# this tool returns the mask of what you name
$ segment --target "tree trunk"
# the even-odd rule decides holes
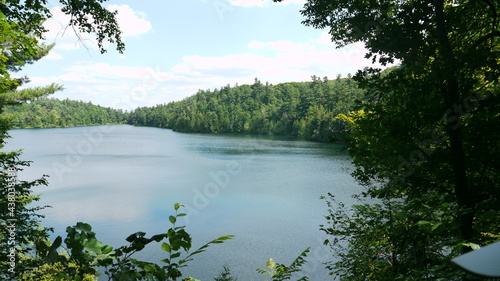
[[[465,161],[465,154],[463,148],[463,144],[461,126],[448,122],[446,126],[448,132],[452,157],[450,159],[453,172],[454,190],[460,210],[458,216],[460,236],[465,241],[470,242],[473,237],[473,220],[474,216],[473,209],[473,195],[469,189],[467,178],[467,173]],[[458,65],[452,48],[448,38],[448,33],[444,13],[444,5],[443,0],[435,0],[436,23],[439,46],[440,59],[443,65],[442,67],[443,87],[441,88],[447,109],[453,109],[457,106],[461,105],[458,77]],[[468,247],[462,247],[462,253],[472,250]],[[460,113],[456,113],[456,117],[460,118]]]

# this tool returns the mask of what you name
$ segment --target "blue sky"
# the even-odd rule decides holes
[[[83,46],[71,29],[64,30],[67,20],[56,4],[51,9],[54,16],[44,24],[50,30],[46,35],[46,43],[57,43],[49,55],[32,65],[27,66],[20,74],[29,76],[32,82],[26,86],[43,86],[54,82],[64,86],[66,90],[56,93],[53,97],[87,101],[104,106],[131,110],[140,106],[149,106],[177,101],[194,94],[200,89],[215,89],[226,85],[251,84],[256,77],[263,82],[277,83],[292,81],[310,81],[311,75],[326,76],[333,79],[339,74],[343,76],[369,65],[370,61],[364,59],[365,50],[362,45],[357,44],[338,49],[331,43],[327,31],[301,25],[303,0],[289,0],[276,5],[269,0],[194,0],[136,1],[118,0],[106,2],[106,8],[119,11],[118,19],[126,46],[125,54],[120,54],[110,45],[106,54],[100,54],[91,35],[84,35]]]

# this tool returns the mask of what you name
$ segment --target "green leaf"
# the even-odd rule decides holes
[[[105,255],[110,253],[113,249],[113,247],[109,245],[106,245],[101,248],[101,253]]]
[[[101,254],[102,243],[94,238],[92,238],[89,242],[85,244],[85,247],[90,251],[95,253],[96,254]]]
[[[473,243],[469,243],[471,248],[474,250],[478,250],[482,247],[480,245]]]
[[[440,225],[443,225],[441,224],[443,223],[439,222],[435,224],[431,227],[431,231],[433,231],[437,229]]]
[[[187,258],[179,261],[179,265],[186,266],[185,263],[186,263],[193,260],[192,258]]]
[[[51,246],[49,251],[55,250],[61,246],[62,240],[61,236],[58,236],[54,241]]]
[[[75,228],[77,230],[84,232],[91,232],[91,228],[92,229],[90,225],[86,223],[81,222],[77,222],[77,224]]]
[[[234,235],[226,235],[213,240],[207,243],[199,248],[195,251],[190,254],[186,257],[186,260],[192,256],[204,252],[206,248],[207,248],[212,244],[218,244],[222,242],[220,241],[228,240],[234,238]]]
[[[169,253],[171,253],[171,247],[168,243],[164,242],[163,244],[162,242],[161,248],[165,251]]]
[[[145,236],[147,234],[144,232],[138,232],[134,233],[128,236],[126,239],[127,242],[133,242],[140,238]]]
[[[469,247],[474,250],[477,250],[481,248],[480,245],[473,243],[461,243],[462,246],[466,246]]]
[[[171,215],[170,217],[169,215],[169,221],[173,224],[177,223],[176,222],[176,217],[175,217]]]
[[[275,259],[269,258],[266,263],[266,268],[269,269],[273,270],[276,266],[276,264],[274,260]]]
[[[305,258],[307,257],[307,253],[310,251],[310,247],[307,248],[307,249],[302,252],[290,266],[290,268],[297,268],[301,266],[306,262]]]
[[[164,238],[166,237],[166,234],[162,233],[163,234],[158,234],[151,237],[151,240],[158,242],[159,242]]]

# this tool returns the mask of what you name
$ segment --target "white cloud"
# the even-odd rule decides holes
[[[54,51],[51,51],[43,58],[51,60],[59,60],[63,59],[63,56],[58,53]]]
[[[178,80],[190,85],[195,85],[199,88],[205,89],[210,88],[218,88],[227,84],[232,85],[236,84],[253,83],[254,78],[258,78],[264,81],[268,81],[274,84],[289,81],[309,81],[312,75],[335,77],[338,73],[345,76],[349,73],[353,74],[358,70],[371,65],[371,61],[364,58],[366,50],[361,43],[349,45],[338,50],[324,33],[321,37],[308,43],[293,42],[288,40],[264,42],[255,40],[248,43],[248,52],[244,53],[221,56],[183,56],[183,62],[172,67],[170,71]],[[195,94],[194,90],[189,94]]]
[[[281,3],[290,4],[304,4],[308,1],[306,0],[286,0]]]
[[[65,90],[53,95],[57,98],[68,98],[77,100],[90,101],[100,105],[131,110],[139,106],[151,105],[152,101],[166,100],[156,96],[164,96],[160,89],[169,85],[164,83],[176,84],[173,75],[151,67],[135,67],[112,65],[104,63],[88,62],[81,62],[77,64],[63,68],[64,73],[58,76],[44,77],[32,77],[28,87],[47,85],[51,83],[57,83],[63,85]]]
[[[321,37],[315,40],[313,40],[313,42],[320,45],[334,46],[336,45],[332,42],[331,35],[326,31],[324,31],[321,36]]]
[[[309,50],[312,50],[316,48],[312,45],[304,43],[295,43],[291,41],[287,40],[274,41],[266,42],[266,43],[254,40],[247,45],[249,49],[268,49],[276,51],[289,52]]]
[[[247,7],[256,6],[263,6],[266,4],[267,0],[226,0],[233,6]]]
[[[135,36],[149,32],[152,28],[152,24],[146,18],[145,13],[133,10],[130,6],[126,5],[107,5],[109,10],[118,10],[117,20],[122,31],[124,36]]]
[[[272,49],[279,51],[286,51],[290,52],[297,51],[312,50],[315,48],[314,47],[308,44],[300,43],[294,43],[288,40],[284,40],[280,41],[276,41],[270,42],[268,43]]]
[[[196,85],[200,88],[218,88],[227,84],[237,84],[252,83],[255,77],[273,83],[277,83],[289,81],[309,81],[312,75],[335,77],[338,74],[346,75],[371,64],[369,60],[364,59],[365,49],[360,45],[349,46],[341,49],[335,49],[330,45],[325,47],[318,44],[296,43],[289,41],[274,41],[268,42],[252,41],[247,46],[252,53],[227,55],[215,57],[199,56],[185,56],[182,63],[174,66],[170,70],[178,79]]]
[[[262,49],[266,48],[266,44],[262,42],[254,40],[255,41],[251,41],[248,45],[247,44],[248,48],[253,49]]]
[[[45,85],[54,82],[64,85],[65,91],[54,95],[55,97],[89,101],[100,105],[131,110],[139,106],[147,106],[179,100],[194,94],[200,89],[210,89],[219,88],[226,85],[245,84],[252,84],[255,78],[275,84],[283,82],[296,81],[310,81],[311,75],[334,77],[338,74],[345,76],[349,73],[353,74],[359,69],[371,65],[371,61],[364,59],[365,50],[362,44],[356,44],[337,49],[321,38],[307,43],[300,43],[289,41],[273,41],[267,42],[253,41],[248,44],[246,52],[219,56],[204,56],[196,55],[184,56],[180,63],[161,69],[149,67],[135,67],[98,62],[81,62],[63,68],[64,73],[55,77],[41,78],[33,77],[31,86]],[[113,63],[119,63],[123,60],[117,60]]]

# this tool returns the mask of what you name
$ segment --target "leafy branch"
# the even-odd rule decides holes
[[[283,264],[277,263],[271,258],[267,260],[266,265],[266,269],[257,269],[256,271],[261,274],[268,274],[272,278],[271,281],[277,281],[288,280],[292,277],[292,273],[299,272],[301,271],[301,266],[306,263],[305,257],[306,257],[311,248],[307,248],[294,260],[290,266],[287,266]],[[305,281],[310,280],[305,275],[296,281]]]

